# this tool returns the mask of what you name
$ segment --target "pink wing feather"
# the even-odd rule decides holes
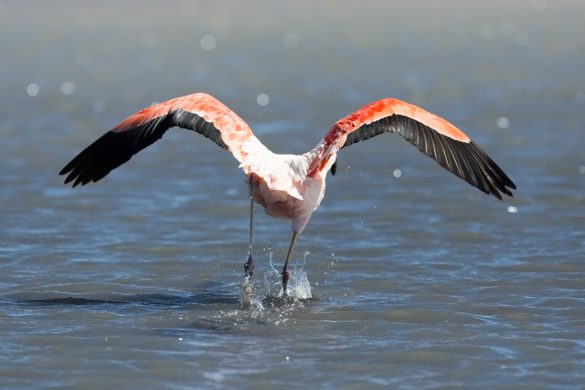
[[[397,133],[413,144],[422,152],[435,160],[444,168],[486,193],[501,199],[500,192],[512,196],[510,189],[516,189],[515,185],[499,166],[464,133],[449,122],[417,106],[392,98],[387,98],[370,103],[336,122],[323,138],[321,153],[310,174],[323,168],[330,155],[351,144],[362,141],[383,133]]]
[[[79,184],[83,185],[100,180],[112,170],[126,162],[135,154],[160,139],[169,128],[176,126],[195,131],[214,141],[219,146],[230,151],[238,161],[242,162],[245,157],[245,153],[242,149],[242,145],[253,136],[251,129],[243,120],[221,102],[206,93],[196,93],[166,101],[141,110],[125,119],[81,152],[61,170],[60,175],[68,174],[65,183],[73,182],[73,187]]]

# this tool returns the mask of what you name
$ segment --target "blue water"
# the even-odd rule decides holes
[[[585,382],[585,134],[583,130],[585,45],[584,8],[579,1],[554,2],[537,0],[469,5],[463,1],[426,2],[409,5],[390,2],[201,3],[87,2],[0,2],[0,154],[3,161],[0,178],[0,388],[267,388],[278,387],[355,388],[577,388]],[[129,114],[149,104],[196,91],[210,92],[242,116],[266,145],[277,152],[301,153],[314,146],[333,122],[372,100],[392,95],[442,115],[465,131],[508,173],[518,186],[514,198],[498,202],[444,171],[402,139],[389,136],[357,144],[339,154],[337,175],[329,178],[325,200],[298,241],[294,261],[295,275],[307,275],[313,298],[285,304],[270,298],[278,288],[278,275],[290,238],[290,226],[256,211],[254,308],[241,310],[240,297],[248,245],[248,189],[233,157],[202,137],[178,129],[97,184],[72,190],[56,174],[76,153]]]

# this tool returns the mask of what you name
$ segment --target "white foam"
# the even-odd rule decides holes
[[[301,268],[296,268],[289,272],[289,279],[287,291],[289,296],[293,298],[300,299],[308,299],[312,298],[312,293],[310,283],[308,280],[307,273]]]

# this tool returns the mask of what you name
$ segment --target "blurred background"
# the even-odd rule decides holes
[[[263,1],[0,1],[0,360],[0,386],[8,388],[78,387],[164,388],[299,385],[424,388],[447,387],[545,386],[573,388],[585,381],[585,153],[584,111],[585,107],[585,6],[583,2],[534,0],[477,2],[451,1]],[[283,308],[257,307],[252,313],[239,310],[239,290],[247,248],[247,190],[234,158],[201,137],[177,129],[98,183],[72,191],[56,173],[78,152],[126,116],[150,104],[194,92],[208,92],[225,103],[249,123],[257,136],[276,153],[303,153],[314,146],[333,122],[371,101],[389,96],[407,100],[447,119],[469,134],[519,186],[513,199],[497,202],[449,174],[398,137],[383,137],[353,146],[338,156],[338,175],[329,178],[326,199],[297,244],[296,265],[306,271],[316,299]],[[256,282],[259,301],[274,288],[282,262],[290,233],[290,226],[257,213]]]

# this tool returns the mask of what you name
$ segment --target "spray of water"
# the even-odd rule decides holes
[[[260,284],[254,284],[251,278],[245,276],[241,289],[241,301],[243,310],[254,311],[263,310],[264,306],[262,301],[267,300],[272,301],[283,297],[283,293],[281,281],[281,271],[273,264],[273,251],[267,250],[269,269],[264,275],[264,283]],[[307,258],[310,253],[307,250],[304,254],[302,262],[295,262],[289,270],[289,279],[287,291],[287,298],[295,300],[304,300],[312,298],[312,293],[311,286],[304,268]]]
[[[305,251],[303,258],[302,264],[295,263],[289,271],[289,278],[287,292],[288,297],[299,300],[308,299],[312,298],[311,286],[304,268],[306,263],[306,259],[310,252]],[[282,297],[283,293],[281,279],[281,271],[274,266],[272,259],[272,250],[269,253],[269,260],[270,272],[265,275],[265,284],[268,288],[268,296],[277,297]]]

